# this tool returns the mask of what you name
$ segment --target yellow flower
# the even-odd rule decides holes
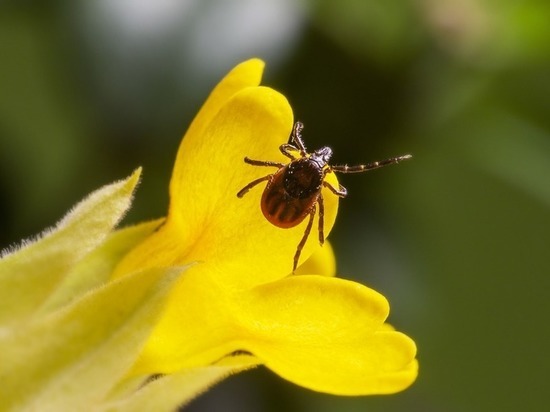
[[[158,223],[158,228],[125,256],[115,270],[114,277],[118,278],[149,269],[191,265],[179,279],[171,291],[165,308],[132,371],[133,375],[168,374],[223,364],[263,364],[287,380],[310,389],[339,395],[359,395],[393,393],[408,387],[417,376],[416,348],[413,340],[384,324],[390,310],[386,299],[375,291],[357,283],[300,269],[296,275],[290,275],[295,249],[303,234],[306,222],[290,229],[276,228],[264,218],[260,210],[261,185],[255,188],[241,200],[235,195],[244,185],[266,173],[263,169],[244,164],[243,157],[288,162],[277,148],[287,140],[293,124],[293,113],[285,97],[271,88],[260,86],[263,62],[253,59],[238,65],[216,87],[192,123],[179,148],[170,185],[170,205],[167,219]],[[325,234],[330,232],[337,214],[338,198],[327,189],[323,189],[325,204]],[[303,249],[301,261],[313,255],[334,261],[329,247],[321,248],[313,235]],[[339,187],[334,173],[328,177],[330,184]]]

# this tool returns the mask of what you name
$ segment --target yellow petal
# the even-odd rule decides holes
[[[271,224],[264,217],[260,209],[260,200],[264,185],[254,188],[243,199],[236,196],[237,192],[252,180],[274,172],[274,168],[252,166],[244,163],[243,157],[282,162],[289,161],[279,152],[279,146],[287,140],[293,124],[292,111],[285,97],[271,88],[251,87],[236,93],[217,113],[201,135],[187,134],[186,150],[178,160],[178,174],[172,177],[182,181],[171,186],[181,187],[181,191],[173,192],[166,224],[130,254],[117,270],[118,274],[154,266],[179,265],[195,261],[202,263],[190,270],[208,273],[229,288],[244,288],[281,278],[291,272],[294,253],[303,235],[307,219],[294,228],[282,229]],[[329,233],[336,217],[338,198],[327,189],[323,189],[325,200],[325,234]],[[302,262],[320,246],[314,230],[302,253]],[[334,174],[329,174],[331,183],[338,185]],[[180,300],[176,292],[174,300]]]
[[[330,242],[326,241],[324,245],[309,257],[303,264],[299,266],[295,273],[296,275],[313,274],[327,276],[336,276],[336,261],[333,249]]]
[[[368,288],[356,283],[339,279],[317,276],[294,276],[272,283],[259,286],[242,301],[241,320],[249,335],[244,348],[253,353],[268,367],[287,380],[314,390],[341,395],[359,395],[393,393],[404,389],[416,379],[417,365],[415,359],[416,350],[414,342],[402,333],[391,331],[382,325],[388,313],[388,305],[383,296]]]
[[[199,271],[192,272],[192,267],[181,278],[163,315],[159,321],[148,342],[143,349],[141,355],[133,369],[132,374],[173,373],[179,370],[214,364],[233,352],[242,348],[234,340],[240,336],[240,330],[234,321],[233,309],[239,297],[227,291],[207,274]]]
[[[289,229],[282,229],[271,224],[264,217],[259,206],[264,184],[254,188],[241,199],[236,196],[237,192],[254,179],[276,172],[275,168],[257,167],[244,163],[244,157],[288,163],[289,159],[280,153],[279,146],[287,142],[293,123],[293,113],[285,97],[272,89],[264,87],[240,87],[247,82],[237,81],[240,86],[223,91],[215,104],[206,103],[201,126],[193,126],[182,143],[172,177],[170,210],[165,224],[125,257],[114,273],[116,277],[149,267],[179,265],[196,262],[179,281],[172,292],[165,311],[134,369],[135,373],[170,373],[180,369],[210,364],[241,348],[241,335],[234,313],[239,301],[248,288],[287,276],[291,272],[296,248],[303,236],[307,221]],[[325,236],[331,231],[337,212],[338,198],[327,189],[322,189],[325,200]],[[303,249],[301,263],[319,248],[316,217],[310,238]],[[327,179],[333,186],[339,187],[335,174],[328,174]]]
[[[409,387],[416,379],[418,372],[418,364],[414,358],[415,348],[414,344],[407,336],[397,332],[378,332],[371,335],[363,341],[342,345],[319,346],[314,344],[304,345],[292,341],[284,345],[280,343],[275,345],[263,342],[254,349],[256,355],[270,369],[285,379],[294,383],[312,390],[337,395],[353,396],[396,393]]]
[[[199,137],[203,135],[204,131],[212,119],[234,94],[245,88],[259,86],[262,76],[264,66],[264,62],[258,59],[250,59],[238,65],[230,71],[214,89],[209,96],[194,119],[187,131],[180,145],[177,156],[173,173],[173,178],[171,182],[170,193],[175,194],[188,189],[180,185],[186,181],[180,177],[180,169],[185,163],[187,158],[191,156],[195,143],[192,136]]]

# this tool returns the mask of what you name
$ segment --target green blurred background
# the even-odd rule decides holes
[[[180,137],[214,84],[236,63],[254,55],[267,61],[265,83],[284,93],[306,127],[304,134],[309,147],[333,146],[335,163],[359,163],[412,152],[414,160],[366,174],[340,178],[351,194],[341,204],[339,220],[330,237],[337,252],[340,276],[363,282],[386,295],[392,306],[391,322],[417,340],[421,372],[413,388],[394,396],[347,398],[324,395],[301,389],[262,369],[228,379],[190,405],[189,410],[260,411],[542,411],[550,402],[549,381],[550,231],[550,3],[546,0],[343,0],[339,1],[165,0],[3,1],[0,6],[0,246],[7,246],[56,222],[73,203],[95,188],[127,175],[140,164],[146,172],[128,223],[163,215],[167,205],[167,183]]]

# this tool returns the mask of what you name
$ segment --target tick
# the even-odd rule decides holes
[[[282,154],[290,159],[290,163],[283,163],[271,161],[254,160],[247,157],[243,158],[246,163],[254,166],[277,167],[275,172],[254,180],[245,186],[237,193],[237,197],[241,198],[251,189],[262,182],[267,181],[260,203],[263,215],[274,226],[285,229],[297,226],[309,215],[309,219],[302,238],[297,247],[293,261],[293,273],[297,268],[301,252],[311,232],[315,215],[319,213],[318,226],[319,241],[322,246],[325,240],[324,233],[324,206],[323,197],[321,192],[323,187],[328,188],[333,194],[342,198],[347,197],[347,189],[340,184],[337,189],[324,179],[328,174],[333,172],[346,173],[359,173],[396,163],[411,158],[411,154],[392,158],[361,165],[330,165],[329,161],[333,153],[331,147],[323,147],[311,153],[307,152],[301,134],[303,127],[302,122],[296,122],[290,135],[288,143],[282,144],[279,148]]]

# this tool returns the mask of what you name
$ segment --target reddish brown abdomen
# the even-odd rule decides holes
[[[301,223],[310,212],[317,200],[320,190],[315,190],[306,197],[295,197],[291,196],[285,187],[285,174],[288,170],[286,167],[275,173],[263,192],[261,203],[261,208],[264,215],[267,220],[274,225],[281,228],[291,228]],[[288,184],[288,175],[286,178]]]

